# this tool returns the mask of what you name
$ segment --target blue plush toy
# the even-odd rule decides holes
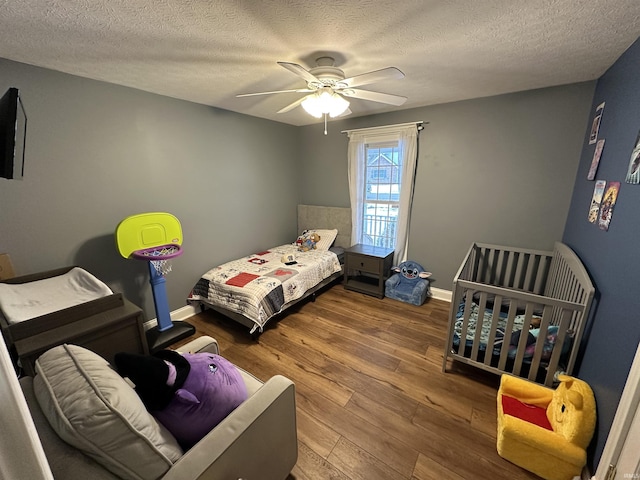
[[[432,274],[425,271],[421,265],[412,261],[406,261],[397,266],[392,267],[392,271],[396,273],[387,279],[385,283],[385,296],[397,300],[416,305],[422,305],[426,299],[430,294],[429,285],[430,283],[428,279]]]

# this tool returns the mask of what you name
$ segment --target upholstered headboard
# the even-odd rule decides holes
[[[352,226],[351,217],[351,209],[342,207],[331,207],[307,205],[298,205],[298,232],[307,229],[338,229],[338,234],[333,245],[346,248],[351,247],[351,230]]]

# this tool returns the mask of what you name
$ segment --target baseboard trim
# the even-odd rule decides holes
[[[430,291],[431,289],[432,298],[439,300],[450,302],[451,302],[452,298],[452,291],[436,288],[431,288]]]
[[[172,321],[183,321],[197,313],[196,307],[188,305],[175,310],[170,312],[170,316]],[[152,318],[154,319],[149,320],[144,323],[144,329],[147,330],[156,326],[157,326],[157,318]]]

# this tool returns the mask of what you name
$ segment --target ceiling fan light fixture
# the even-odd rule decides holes
[[[326,87],[319,90],[313,94],[309,95],[303,100],[301,104],[305,111],[316,118],[320,118],[326,114],[333,118],[343,114],[351,104],[341,96],[335,93],[331,88]]]

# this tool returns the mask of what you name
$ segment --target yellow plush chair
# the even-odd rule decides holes
[[[502,375],[497,401],[498,415],[497,449],[500,456],[521,467],[538,475],[547,480],[570,480],[575,476],[580,476],[582,469],[586,463],[586,449],[593,435],[596,421],[596,411],[595,400],[592,390],[586,382],[566,375],[559,375],[560,384],[555,390],[509,375]]]

